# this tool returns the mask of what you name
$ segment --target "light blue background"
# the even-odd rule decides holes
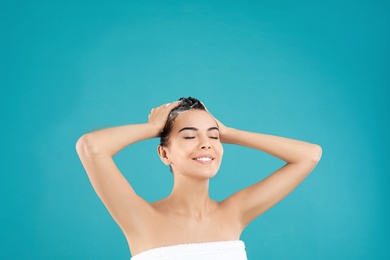
[[[152,107],[186,96],[196,97],[205,102],[211,112],[228,126],[300,139],[320,144],[323,148],[323,156],[319,165],[300,187],[279,204],[251,223],[241,238],[246,242],[249,259],[388,259],[389,231],[389,103],[389,20],[390,6],[387,1],[243,1],[197,1],[3,1],[0,8],[1,60],[1,231],[0,255],[5,259],[126,259],[130,257],[125,238],[95,194],[74,150],[76,140],[85,132],[109,126],[145,122]],[[135,144],[116,157],[118,165],[139,194],[151,202],[169,194],[172,183],[170,172],[160,161],[155,152],[158,139]],[[218,200],[265,177],[279,167],[281,162],[263,153],[226,144],[224,161],[218,176],[212,180],[211,195]]]

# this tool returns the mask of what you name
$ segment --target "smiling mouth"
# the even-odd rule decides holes
[[[208,162],[214,160],[214,158],[206,157],[198,157],[200,158],[195,158],[192,160],[204,162]]]

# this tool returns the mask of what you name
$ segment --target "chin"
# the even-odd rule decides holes
[[[216,176],[217,175],[217,171],[206,170],[206,171],[199,172],[195,174],[192,175],[195,177],[197,177],[201,179],[210,179]]]
[[[200,180],[207,180],[212,178],[217,175],[217,171],[213,170],[215,171],[207,170],[203,170],[205,171],[195,171],[183,173],[183,175],[188,177]]]

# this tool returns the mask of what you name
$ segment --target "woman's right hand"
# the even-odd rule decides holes
[[[181,101],[175,101],[175,102],[164,104],[158,107],[152,109],[149,115],[148,116],[148,124],[155,126],[157,130],[158,128],[158,133],[160,133],[163,129],[166,123],[168,116],[172,109],[179,105]]]

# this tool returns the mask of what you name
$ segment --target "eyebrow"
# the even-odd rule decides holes
[[[198,131],[199,129],[195,127],[185,127],[181,129],[180,128],[179,133],[186,130]],[[209,131],[215,130],[219,131],[218,127],[211,127],[206,130]]]

